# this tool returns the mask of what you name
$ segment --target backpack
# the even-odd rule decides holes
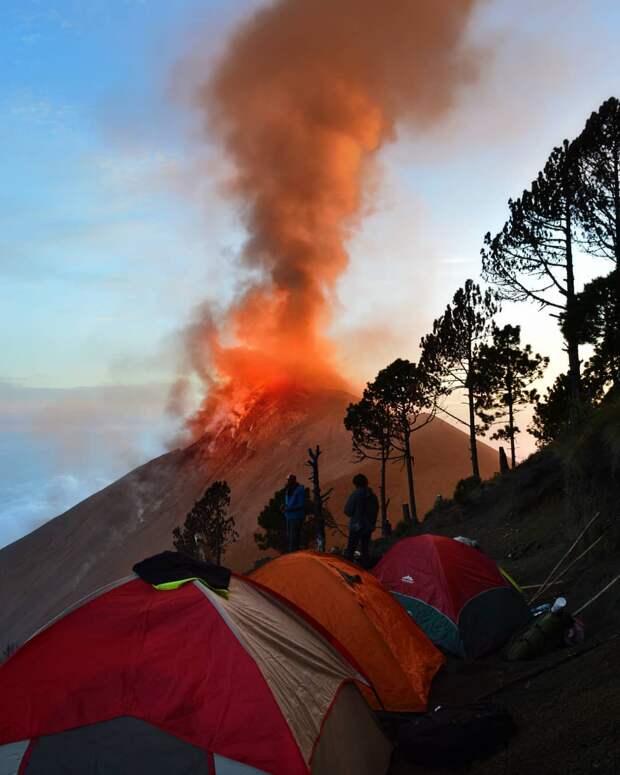
[[[537,617],[526,625],[515,634],[504,648],[503,653],[504,658],[510,661],[533,659],[546,654],[564,645],[564,639],[574,622],[572,616],[566,612],[555,613],[550,611]]]

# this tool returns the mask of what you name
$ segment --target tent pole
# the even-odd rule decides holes
[[[585,549],[585,550],[569,563],[567,567],[563,570],[552,580],[539,590],[539,594],[541,594],[551,586],[560,582],[574,565],[586,555],[601,541],[604,536],[606,528],[597,539]]]
[[[565,560],[571,553],[582,537],[594,521],[600,516],[600,512],[597,512],[587,524],[564,555],[561,558],[548,575],[538,591],[533,595],[528,604],[531,605],[540,595],[542,590],[548,582],[549,580],[553,578],[555,573]]]
[[[577,616],[606,591],[614,584],[620,579],[620,573],[617,576],[595,595],[583,605],[579,609],[573,613],[573,616]]]

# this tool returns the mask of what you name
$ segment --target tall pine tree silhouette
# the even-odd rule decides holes
[[[593,255],[609,259],[620,267],[620,102],[613,96],[603,103],[597,112],[592,113],[580,135],[575,142],[580,178],[580,194],[578,198],[579,216],[583,228],[587,250]],[[620,300],[620,276],[619,272],[616,287]]]
[[[462,288],[458,289],[443,315],[434,322],[432,332],[421,340],[422,354],[420,363],[424,371],[434,375],[441,380],[445,392],[450,393],[455,390],[464,390],[466,394],[472,470],[473,477],[480,478],[476,438],[477,434],[477,419],[481,420],[484,428],[488,427],[489,418],[487,411],[489,389],[480,368],[481,348],[488,342],[497,305],[493,293],[489,290],[483,290],[469,278]]]
[[[518,200],[509,200],[510,216],[501,231],[494,238],[487,232],[482,251],[483,277],[497,288],[500,299],[511,301],[531,301],[548,310],[553,316],[570,321],[562,327],[569,363],[569,387],[575,413],[580,397],[580,385],[579,336],[572,323],[576,295],[575,286],[573,248],[578,216],[579,166],[577,162],[579,148],[565,140],[561,146],[554,148],[543,170]]]
[[[414,481],[414,460],[411,436],[434,419],[441,389],[439,379],[419,365],[404,359],[397,359],[379,372],[373,384],[378,400],[392,418],[393,444],[397,451],[395,459],[404,461],[407,474],[409,505],[411,518],[414,523],[418,520]]]
[[[608,325],[602,348],[606,356],[616,361],[620,358],[620,101],[613,97],[604,102],[596,112],[592,113],[575,144],[579,152],[577,156],[580,175],[580,189],[577,201],[579,217],[583,232],[585,249],[592,255],[612,260],[615,269],[607,278],[606,286],[615,296],[613,303],[615,318],[613,326]],[[604,288],[600,285],[586,294],[592,300],[595,291],[601,292]],[[606,310],[611,311],[611,299],[606,298]],[[604,367],[604,358],[600,358],[601,352],[599,347],[599,365]],[[618,380],[614,378],[614,385],[618,388]]]
[[[516,423],[516,415],[523,406],[536,403],[539,398],[538,392],[531,386],[535,381],[541,378],[550,359],[533,352],[531,345],[520,346],[520,326],[507,325],[500,328],[494,324],[492,342],[482,346],[480,353],[480,367],[488,387],[489,399],[486,407],[491,414],[493,421],[505,421],[505,425],[496,430],[490,438],[509,441],[512,467],[516,466],[516,446],[515,439],[520,430]]]

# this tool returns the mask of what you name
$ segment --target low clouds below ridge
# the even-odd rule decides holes
[[[0,382],[0,547],[18,539],[141,464],[165,451],[172,429],[166,418],[165,409],[169,385],[161,384],[64,389],[29,388],[14,383]]]

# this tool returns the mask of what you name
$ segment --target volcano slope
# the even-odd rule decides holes
[[[185,449],[176,450],[146,463],[0,552],[0,649],[9,643],[19,643],[69,605],[104,584],[127,575],[136,561],[172,546],[172,530],[180,523],[211,481],[227,479],[232,491],[231,509],[241,539],[227,551],[224,562],[239,571],[250,569],[259,555],[253,536],[259,512],[292,471],[303,481],[308,447],[320,444],[324,453],[320,458],[322,486],[334,489],[328,506],[338,519],[355,471],[365,471],[374,487],[378,485],[378,468],[376,462],[354,463],[350,435],[343,426],[344,409],[356,397],[341,391],[308,392],[296,388],[274,392],[259,392],[250,397],[235,421],[214,435],[206,436]],[[438,418],[414,435],[416,491],[420,515],[431,507],[437,494],[450,495],[457,481],[470,474],[468,436]],[[406,479],[399,463],[388,471],[388,492],[391,498],[393,523],[400,519],[401,503],[406,499]],[[496,452],[482,443],[478,446],[482,473],[487,477],[495,470]]]

